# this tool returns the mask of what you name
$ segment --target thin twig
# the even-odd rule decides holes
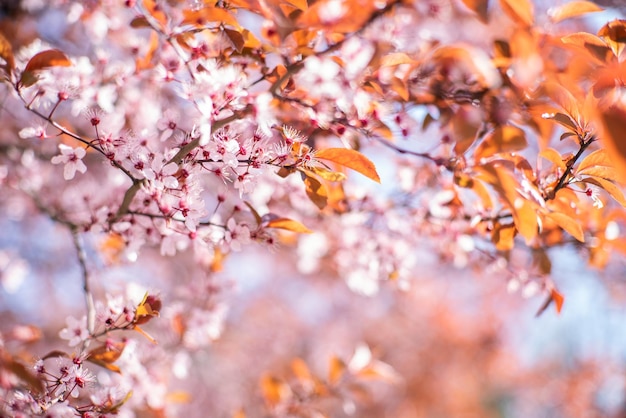
[[[90,335],[93,334],[95,327],[95,312],[96,314],[95,306],[89,283],[89,272],[87,266],[87,259],[84,244],[78,228],[74,227],[70,229],[73,238],[73,242],[77,252],[77,256],[81,269],[83,280],[83,288],[87,311],[87,325]]]

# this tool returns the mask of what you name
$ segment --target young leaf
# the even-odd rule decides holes
[[[30,59],[25,68],[20,79],[20,84],[26,87],[29,87],[37,81],[36,72],[45,68],[56,66],[72,66],[71,62],[67,56],[59,50],[53,49],[44,51],[38,53]]]
[[[488,23],[488,6],[489,0],[462,0],[465,5],[471,10],[475,12],[483,23]]]
[[[148,49],[145,56],[136,58],[136,70],[137,72],[155,67],[153,61],[154,54],[157,49],[159,45],[159,37],[156,32],[152,31],[150,35],[150,40]]]
[[[493,209],[493,202],[490,194],[483,182],[476,179],[476,180],[472,181],[472,187],[471,187],[474,192],[479,197],[482,204],[482,208],[487,211]]]
[[[607,152],[617,171],[620,176],[620,183],[626,183],[626,141],[624,141],[624,132],[626,132],[626,110],[616,106],[614,106],[600,113],[600,118],[603,123],[603,131],[601,137],[606,147]]]
[[[601,63],[606,64],[611,59],[615,57],[613,52],[602,39],[594,35],[584,32],[578,32],[562,37],[561,40],[565,45],[571,45],[585,49],[590,55]]]
[[[584,242],[584,232],[581,225],[579,221],[569,216],[562,213],[556,212],[547,213],[547,217],[556,223],[561,228],[566,231],[580,242]]]
[[[309,7],[308,6],[307,0],[285,0],[285,2],[300,10],[305,10]]]
[[[0,68],[4,68],[10,78],[12,72],[15,67],[15,63],[11,45],[4,35],[0,31],[0,59],[4,60],[5,64],[0,67]]]
[[[323,209],[327,204],[328,194],[325,186],[321,183],[315,178],[305,173],[303,173],[304,178],[303,179],[305,185],[305,189],[306,193],[311,200],[319,209]]]
[[[552,299],[555,303],[557,313],[561,312],[564,301],[564,296],[559,292],[555,289],[551,289],[551,295]]]
[[[553,163],[557,167],[563,170],[566,170],[566,165],[560,153],[552,148],[546,148],[545,150],[541,151],[538,155],[543,158]]]
[[[603,178],[597,177],[584,178],[584,182],[593,184],[603,189],[607,192],[622,206],[626,208],[626,199],[621,189],[612,182]]]
[[[588,13],[604,11],[604,9],[592,2],[588,1],[574,1],[560,6],[549,9],[548,14],[551,20],[555,23],[571,18],[578,17]]]
[[[537,235],[538,229],[537,215],[534,204],[520,195],[519,191],[521,187],[516,179],[510,171],[499,161],[494,163],[477,167],[478,175],[480,179],[492,185],[493,188],[507,204],[512,213],[515,226],[520,234],[529,242]]]
[[[494,226],[492,234],[492,241],[495,245],[498,251],[508,251],[514,249],[514,238],[517,232],[515,226],[511,224],[503,225],[497,222]]]
[[[551,119],[555,121],[571,131],[575,132],[578,130],[576,122],[569,116],[562,113],[559,112],[551,114],[544,114],[543,117],[545,119]]]
[[[331,171],[325,168],[312,166],[314,167],[309,167],[305,170],[311,172],[325,180],[332,182],[342,182],[347,178],[345,174],[340,172]]]
[[[257,224],[258,225],[260,225],[262,221],[262,219],[258,212],[256,210],[252,205],[252,204],[246,201],[243,202],[248,206],[254,217]]]
[[[314,232],[310,230],[305,226],[299,222],[286,218],[276,218],[278,219],[273,219],[268,222],[266,226],[268,228],[273,228],[286,230],[299,233],[310,233]]]
[[[43,393],[45,386],[44,381],[30,371],[30,368],[24,365],[11,356],[3,350],[0,353],[0,371],[2,371],[3,377],[6,381],[13,383],[16,379],[20,381],[31,391],[37,394]]]
[[[245,40],[244,37],[240,31],[231,29],[225,28],[224,27],[224,32],[228,38],[229,38],[237,52],[241,53],[245,44]]]
[[[532,26],[534,18],[533,3],[529,0],[500,0],[500,5],[509,18],[521,26],[528,27]]]
[[[298,357],[292,360],[291,364],[291,368],[295,376],[300,380],[305,382],[309,382],[313,380],[313,376],[310,371],[308,366],[304,360]]]
[[[217,7],[206,7],[196,10],[188,10],[190,9],[183,10],[183,14],[184,18],[183,23],[192,24],[200,27],[204,26],[209,22],[214,22],[223,25],[227,24],[235,28],[240,28],[240,25],[236,18],[225,9]]]
[[[615,55],[619,57],[626,45],[626,20],[614,20],[609,22],[600,29],[597,34],[607,43]]]
[[[331,385],[335,384],[340,380],[344,373],[347,367],[345,363],[339,358],[333,355],[330,360],[328,380]]]
[[[345,148],[329,148],[320,150],[315,153],[315,158],[320,159],[327,160],[354,170],[375,181],[380,184],[380,178],[373,163],[369,159],[359,152],[357,151]]]
[[[158,317],[162,305],[161,300],[153,295],[146,293],[143,299],[137,307],[135,311],[135,315],[134,324],[142,324],[146,323],[154,317]]]
[[[100,366],[117,373],[121,373],[120,368],[113,364],[122,354],[126,344],[123,342],[109,342],[90,351],[87,356],[87,361],[89,361]]]
[[[403,64],[411,64],[416,62],[406,54],[401,52],[393,53],[382,57],[380,66],[382,67],[395,66]]]
[[[599,149],[590,154],[580,162],[576,170],[576,175],[584,175],[603,178],[609,180],[617,180],[617,174],[611,162],[608,154],[605,149]]]
[[[136,325],[134,325],[132,329],[142,335],[152,343],[157,345],[157,341],[151,336],[138,326]]]
[[[53,350],[42,357],[42,360],[45,360],[51,358],[70,358],[70,356],[66,353],[62,351],[58,350]]]
[[[263,395],[266,402],[271,406],[275,406],[283,400],[290,396],[291,391],[288,385],[280,379],[270,375],[266,375],[261,378],[260,384]]]
[[[525,149],[528,145],[524,131],[519,128],[512,126],[507,125],[497,127],[493,132],[488,135],[478,147],[475,152],[475,156],[477,160],[491,156],[497,153],[505,153],[517,151]]]
[[[549,307],[552,302],[554,302],[556,307],[557,313],[561,312],[564,301],[564,296],[555,289],[552,289],[549,294],[545,301],[542,305],[537,312],[535,316],[538,317]]]

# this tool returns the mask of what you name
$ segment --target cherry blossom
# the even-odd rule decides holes
[[[61,330],[59,334],[60,338],[68,340],[68,345],[72,347],[77,345],[81,343],[89,336],[89,332],[87,329],[87,317],[83,316],[81,319],[77,319],[71,316],[66,318],[67,327]]]
[[[54,156],[50,161],[54,164],[64,164],[64,177],[66,180],[70,180],[74,178],[76,171],[83,173],[87,172],[87,167],[82,160],[86,153],[85,149],[81,147],[73,148],[64,144],[59,144],[59,150],[61,151],[61,155]]]

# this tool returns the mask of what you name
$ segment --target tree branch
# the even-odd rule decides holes
[[[76,249],[78,261],[81,269],[83,280],[83,288],[87,311],[87,325],[90,335],[93,334],[95,327],[95,306],[89,283],[89,272],[87,266],[86,251],[85,253],[84,243],[77,227],[72,227],[71,232],[74,245]]]

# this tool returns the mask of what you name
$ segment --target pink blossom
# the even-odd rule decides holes
[[[78,320],[71,316],[66,318],[66,328],[62,329],[59,334],[60,338],[68,340],[68,345],[72,347],[78,345],[89,337],[89,332],[87,328],[87,319],[85,315],[79,320]]]
[[[23,139],[32,138],[37,138],[41,140],[51,137],[46,133],[46,129],[45,125],[35,125],[37,126],[28,127],[21,129],[18,134],[20,138],[25,138]]]
[[[250,243],[250,231],[248,226],[244,224],[237,224],[234,218],[230,218],[227,223],[227,228],[224,237],[225,244],[226,242],[232,251],[240,251],[243,245]]]
[[[83,163],[82,159],[86,154],[85,149],[80,147],[73,148],[64,144],[59,144],[59,148],[61,152],[61,155],[54,156],[50,161],[54,164],[65,164],[64,169],[64,177],[67,181],[73,179],[76,171],[83,173],[85,173],[87,169],[86,165]]]

